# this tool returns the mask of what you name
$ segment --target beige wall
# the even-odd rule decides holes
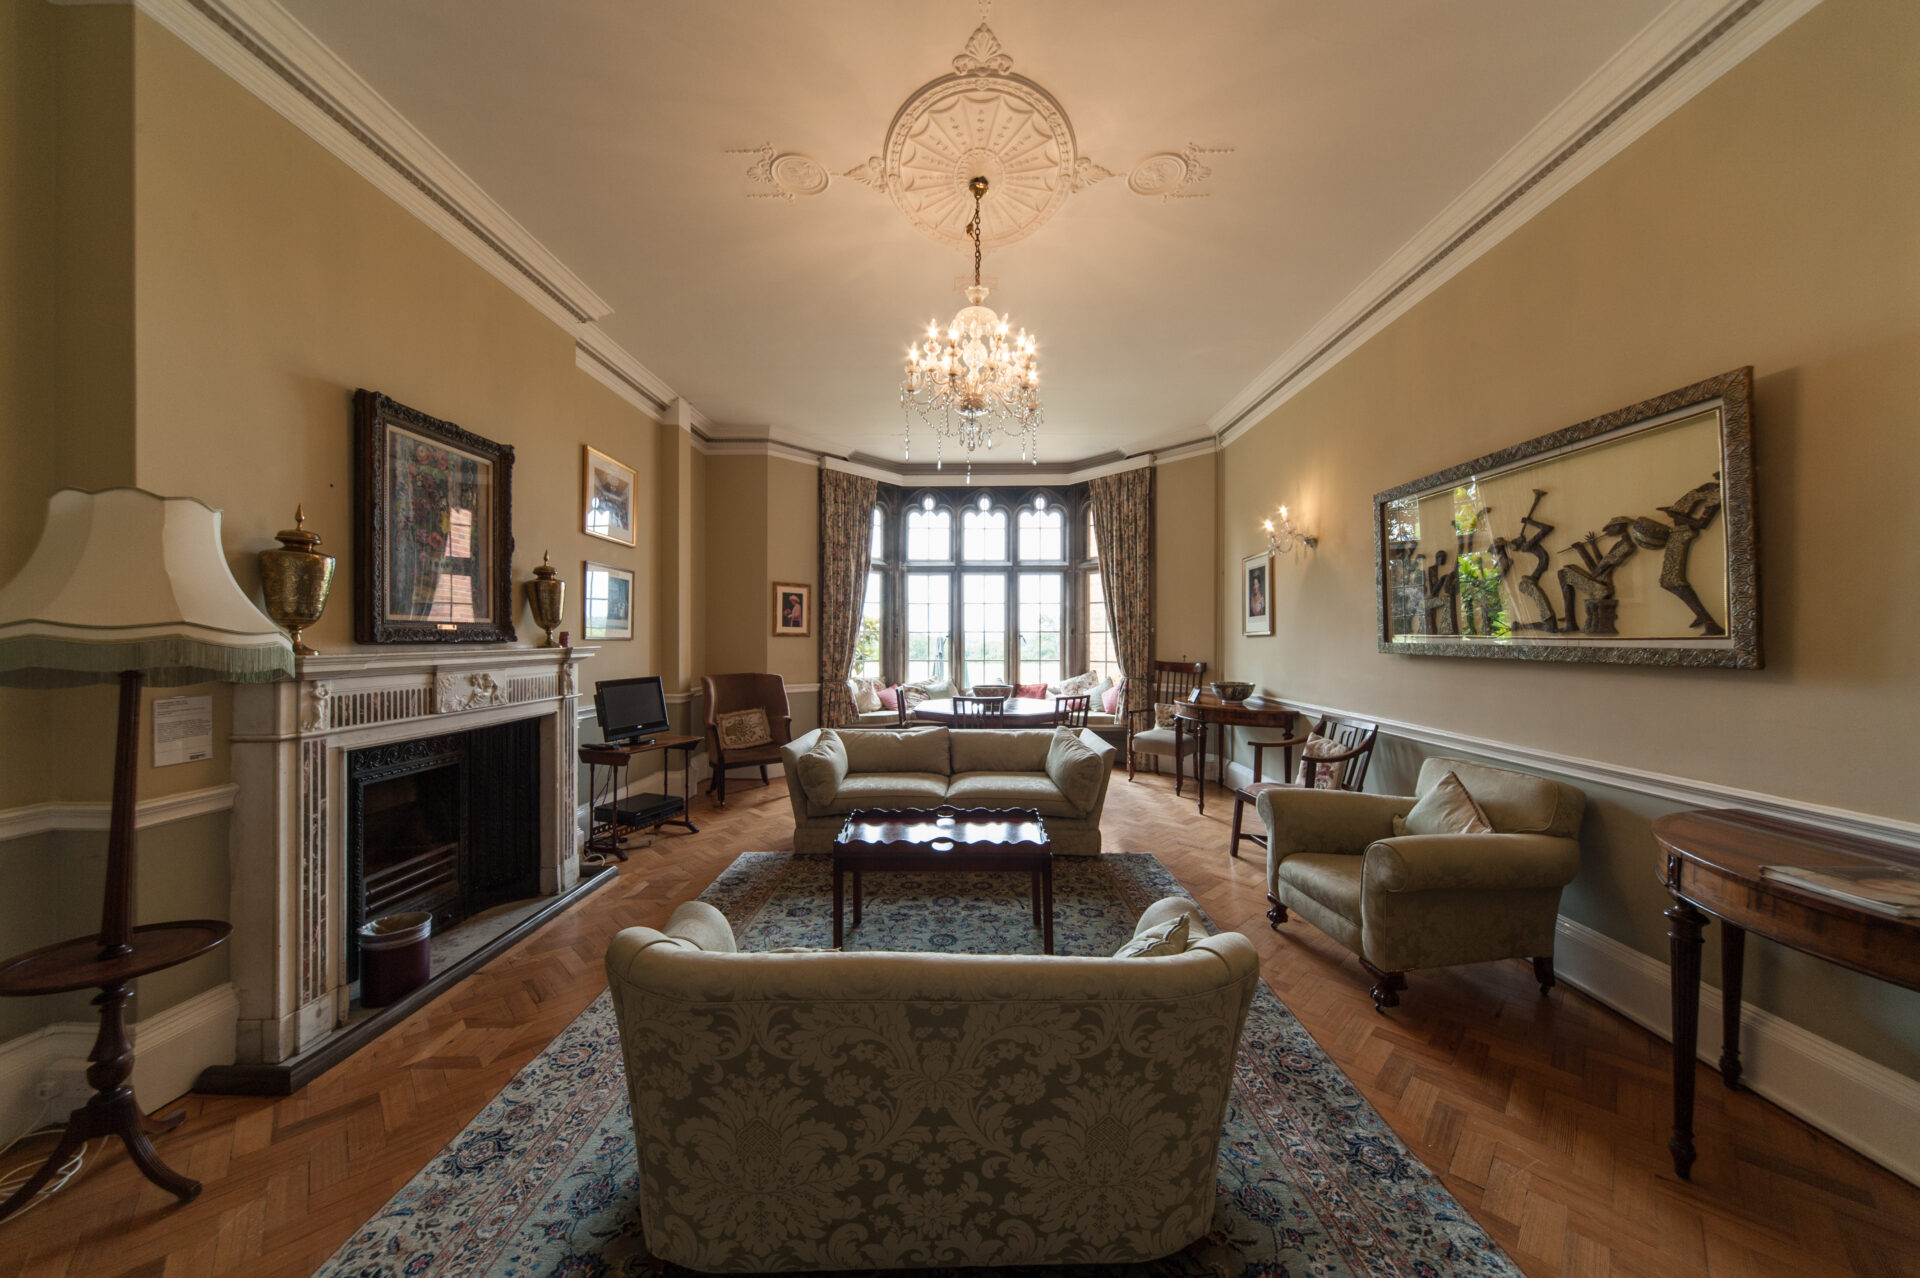
[[[1154,660],[1207,661],[1210,674],[1220,674],[1217,630],[1220,593],[1215,561],[1218,502],[1215,457],[1204,455],[1155,467]]]
[[[1816,9],[1236,441],[1220,460],[1223,572],[1261,544],[1260,518],[1286,502],[1321,546],[1281,560],[1274,577],[1276,635],[1241,638],[1235,593],[1220,599],[1225,667],[1289,696],[1507,743],[1912,821],[1920,818],[1920,791],[1913,786],[1912,713],[1920,701],[1920,597],[1904,585],[1920,571],[1920,549],[1898,521],[1920,476],[1920,425],[1911,377],[1920,359],[1920,75],[1920,6],[1846,2]],[[1766,667],[1762,672],[1690,671],[1382,655],[1376,652],[1371,494],[1438,469],[1747,363],[1756,369],[1755,438]],[[1762,945],[1749,976],[1750,998],[1887,1064],[1920,1075],[1920,999]],[[1657,956],[1665,953],[1647,801],[1600,792],[1567,914]],[[1412,758],[1370,780],[1370,789],[1408,782]],[[1496,533],[1519,513],[1494,512]]]

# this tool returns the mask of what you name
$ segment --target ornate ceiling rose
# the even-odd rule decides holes
[[[1079,152],[1071,122],[1059,101],[1041,85],[1012,71],[1013,61],[984,20],[952,62],[953,72],[927,83],[905,101],[888,127],[882,152],[838,175],[885,192],[920,231],[937,242],[965,250],[973,246],[967,228],[974,211],[968,184],[975,176],[988,179],[995,198],[985,207],[981,246],[990,250],[1020,241],[1046,223],[1074,193],[1119,175]],[[793,200],[825,193],[832,179],[826,166],[810,155],[766,145],[729,152],[756,156],[746,172],[755,183],[772,189],[750,192],[750,198]],[[1207,193],[1193,189],[1212,173],[1197,157],[1229,150],[1188,144],[1183,150],[1152,152],[1127,172],[1126,189],[1137,195],[1164,200],[1202,197]]]

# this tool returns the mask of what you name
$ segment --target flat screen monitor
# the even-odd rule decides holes
[[[595,692],[595,708],[603,739],[610,743],[633,741],[668,731],[669,725],[660,676],[646,676],[597,682]]]

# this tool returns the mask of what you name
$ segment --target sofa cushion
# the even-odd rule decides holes
[[[1170,920],[1138,932],[1115,952],[1114,958],[1142,957],[1147,958],[1183,954],[1190,946],[1190,914],[1178,913]]]
[[[1467,760],[1435,756],[1422,762],[1415,793],[1423,796],[1451,771],[1477,803],[1497,833],[1541,833],[1564,838],[1577,838],[1586,799],[1579,789],[1528,773],[1474,763]]]
[[[1361,897],[1365,860],[1363,856],[1344,854],[1295,854],[1287,857],[1277,868],[1277,878],[1345,919],[1357,922],[1361,917]]]
[[[1048,685],[1048,694],[1052,696],[1082,695],[1090,694],[1101,681],[1102,675],[1089,671],[1058,682]]]
[[[948,729],[939,726],[899,730],[871,730],[849,735],[842,741],[847,754],[849,774],[876,773],[935,773],[943,775],[950,773]]]
[[[893,685],[876,689],[876,695],[883,708],[889,711],[897,712],[899,708],[900,685]]]
[[[799,784],[812,805],[823,807],[831,802],[849,773],[848,756],[839,733],[831,729],[820,731],[814,744],[795,759],[795,768]]]
[[[863,678],[856,677],[847,680],[856,713],[870,713],[882,710],[884,706],[880,699],[875,681]]]
[[[1191,915],[1190,926],[1190,943],[1194,943],[1206,935],[1206,926],[1200,921],[1199,906],[1188,896],[1171,896],[1160,899],[1145,909],[1136,923],[1135,934],[1160,925],[1181,914]]]
[[[947,788],[945,802],[957,807],[1011,807],[1037,810],[1044,817],[1077,818],[1086,814],[1068,799],[1044,772],[979,771],[954,775]]]
[[[948,778],[944,773],[904,772],[900,773],[851,773],[842,782],[837,792],[829,802],[809,806],[831,815],[843,815],[858,809],[931,809],[948,802]]]
[[[975,772],[1045,772],[1053,738],[1053,729],[957,729],[948,734],[953,774]]]
[[[1016,685],[1016,696],[1025,699],[1043,699],[1049,696],[1048,685],[1044,682]]]
[[[1099,796],[1103,775],[1108,769],[1107,760],[1083,743],[1075,730],[1063,727],[1055,730],[1045,762],[1046,775],[1083,817],[1091,813]]]
[[[1494,828],[1483,811],[1452,771],[1426,793],[1404,817],[1394,816],[1393,823],[1394,834],[1437,835],[1490,833]]]

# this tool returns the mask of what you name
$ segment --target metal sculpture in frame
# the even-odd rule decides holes
[[[1380,651],[1392,653],[1701,667],[1759,668],[1762,664],[1754,523],[1750,368],[1742,368],[1375,494],[1374,502]]]

